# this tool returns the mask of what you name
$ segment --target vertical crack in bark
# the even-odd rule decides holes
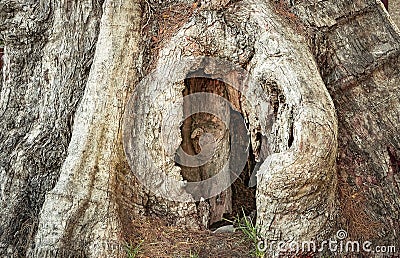
[[[400,174],[400,159],[397,154],[396,150],[391,146],[390,146],[386,148],[388,149],[387,150],[389,157],[390,164],[389,173],[388,175],[391,180],[394,181],[394,175],[397,174],[397,175]]]
[[[294,141],[294,123],[293,121],[289,121],[289,129],[288,146],[289,148],[293,146],[292,145]],[[293,118],[293,110],[291,110],[291,114],[290,115],[289,120],[292,120]]]

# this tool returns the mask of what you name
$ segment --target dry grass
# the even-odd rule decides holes
[[[142,33],[148,44],[147,54],[152,60],[148,60],[147,71],[152,70],[158,57],[159,50],[167,43],[170,38],[174,36],[181,27],[189,20],[197,6],[197,4],[190,5],[184,4],[179,4],[169,5],[165,7],[153,6],[148,2],[146,2],[144,23],[142,26]]]
[[[154,19],[157,23],[158,30],[153,32],[152,42],[158,48],[169,39],[177,32],[180,27],[186,23],[191,16],[196,6],[194,5],[176,4],[164,9],[159,10],[150,15],[149,19]],[[149,25],[150,23],[144,25],[143,29],[148,31],[152,29]]]
[[[341,206],[341,214],[346,222],[345,222],[347,227],[346,230],[351,238],[354,239],[364,240],[373,239],[377,236],[377,232],[384,226],[379,222],[375,221],[368,213],[366,210],[366,205],[367,205],[365,197],[362,193],[362,191],[358,191],[353,188],[343,181],[339,183],[339,195]]]
[[[129,241],[133,247],[140,245],[139,252],[137,257],[149,257],[153,258],[160,257],[251,257],[250,253],[254,248],[249,240],[240,232],[214,234],[210,231],[186,229],[181,227],[168,225],[160,219],[150,218],[133,221],[134,233]]]
[[[275,10],[275,11],[285,22],[287,24],[296,32],[300,34],[307,35],[308,33],[307,29],[297,15],[292,12],[291,13],[290,7],[287,2],[288,1],[282,0],[275,0],[275,6],[274,4]]]

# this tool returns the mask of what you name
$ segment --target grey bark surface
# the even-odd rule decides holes
[[[72,131],[75,110],[82,96],[92,61],[99,28],[99,19],[102,13],[101,3],[89,1],[72,2],[68,1],[0,1],[0,15],[1,37],[5,44],[5,65],[3,69],[4,76],[0,86],[1,93],[0,108],[0,256],[24,256],[33,243],[33,239],[37,231],[38,215],[43,204],[46,192],[53,188],[59,177],[59,170],[66,157]]]
[[[388,11],[391,17],[399,29],[400,27],[400,1],[398,0],[393,0],[389,1],[389,9]]]
[[[338,173],[341,183],[339,187],[342,216],[341,226],[348,231],[353,239],[366,239],[377,244],[400,244],[400,240],[397,233],[400,229],[399,220],[400,203],[399,194],[399,174],[400,140],[398,132],[400,121],[400,90],[398,86],[400,81],[399,67],[400,39],[399,30],[392,22],[380,1],[349,2],[345,1],[326,1],[319,3],[300,3],[293,7],[293,11],[312,31],[314,53],[323,79],[334,101],[338,116],[339,130],[339,148],[337,162]]]
[[[124,220],[120,215],[119,210],[123,193],[118,182],[118,174],[126,171],[122,170],[125,158],[122,154],[121,129],[121,119],[128,95],[132,87],[139,79],[140,55],[141,51],[140,42],[141,7],[137,1],[106,1],[103,7],[104,13],[101,20],[99,35],[95,54],[82,100],[77,110],[67,157],[61,168],[60,179],[52,190],[48,193],[40,214],[38,232],[35,237],[35,247],[30,254],[35,257],[62,257],[66,256],[113,257],[119,257],[125,254],[120,242],[123,234]]]
[[[195,228],[209,225],[230,209],[230,188],[224,192],[227,201],[219,205],[216,198],[196,203],[182,186],[167,190],[175,196],[193,200],[181,203],[163,198],[143,187],[132,172],[162,186],[166,184],[163,177],[149,169],[150,162],[180,182],[203,179],[219,170],[229,153],[228,138],[224,135],[220,140],[221,146],[212,163],[195,173],[175,164],[175,153],[165,153],[158,131],[165,106],[176,102],[174,112],[183,116],[186,104],[179,102],[187,85],[182,81],[176,84],[170,82],[186,74],[170,75],[171,70],[184,70],[180,61],[186,56],[213,56],[248,70],[255,82],[243,91],[246,99],[229,89],[227,98],[246,120],[255,157],[260,164],[257,180],[257,223],[263,238],[270,240],[304,241],[329,239],[338,228],[345,228],[354,238],[364,238],[375,243],[400,245],[398,234],[399,226],[400,139],[398,133],[400,122],[399,64],[400,40],[399,31],[394,25],[378,0],[348,1],[289,1],[294,6],[251,0],[234,2],[222,1],[203,1],[200,6],[187,1],[168,2],[115,0],[53,1],[17,1],[1,0],[0,5],[0,29],[6,52],[0,90],[0,257],[124,257],[124,243],[129,237],[132,220],[139,216],[159,216],[172,224]],[[182,127],[178,118],[171,120],[172,147],[175,151],[182,144],[190,155],[198,152],[192,123]],[[208,71],[213,80],[228,72],[215,66]],[[123,153],[123,124],[133,130],[124,133],[131,138]],[[179,19],[165,20],[170,9],[176,8]],[[191,63],[192,72],[201,67],[200,63]],[[128,167],[126,156],[135,162],[134,166]],[[136,96],[124,110],[134,90]],[[146,86],[138,89],[139,81]],[[152,77],[145,76],[155,71]]]
[[[244,67],[251,73],[254,80],[245,90],[246,100],[241,110],[250,126],[249,130],[254,141],[258,132],[270,139],[271,155],[263,162],[258,180],[257,195],[257,220],[263,236],[269,240],[304,240],[317,238],[322,239],[331,236],[336,214],[335,196],[336,188],[336,176],[335,165],[337,141],[337,126],[334,105],[320,76],[316,64],[304,38],[285,26],[283,20],[275,14],[274,5],[261,3],[256,1],[244,1],[233,5],[221,12],[214,10],[200,10],[192,16],[160,51],[155,74],[151,77],[146,78],[134,99],[144,100],[128,106],[128,127],[133,129],[127,133],[130,140],[126,152],[131,154],[135,171],[147,181],[153,181],[161,185],[159,194],[165,194],[163,189],[169,189],[178,197],[185,195],[185,189],[178,186],[171,190],[161,174],[157,174],[160,169],[179,178],[181,169],[173,163],[174,154],[165,152],[158,131],[152,128],[162,128],[163,115],[184,113],[181,105],[176,105],[174,110],[165,114],[164,107],[171,103],[179,103],[185,85],[172,83],[185,76],[169,72],[182,70],[179,60],[183,56],[204,55],[210,52],[215,56]],[[179,115],[169,120],[172,129],[169,133],[174,135],[171,149],[177,149],[182,141],[180,133]],[[274,102],[271,96],[277,96],[281,99],[276,104],[275,123],[271,129],[268,119],[270,102]],[[217,78],[224,73],[217,65],[211,65],[206,72]],[[202,61],[186,64],[194,72],[200,69]],[[139,150],[152,149],[151,155],[145,155]],[[170,78],[167,82],[159,84],[162,78]],[[145,140],[137,135],[146,135]]]

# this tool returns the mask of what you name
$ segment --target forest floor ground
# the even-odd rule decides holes
[[[131,253],[138,253],[135,257],[164,258],[164,257],[179,258],[228,257],[254,257],[255,246],[242,232],[238,231],[231,233],[213,233],[209,230],[195,230],[185,229],[181,227],[171,226],[159,219],[147,218],[146,220],[134,221],[134,234],[130,242]]]
[[[227,221],[234,221],[244,216],[248,216],[253,212],[253,218],[252,223],[255,223],[254,219],[256,210],[255,187],[251,188],[247,187],[250,178],[248,172],[240,174],[240,178],[235,181],[231,187],[232,191],[232,213],[224,216],[227,220],[220,221],[210,226],[211,230],[191,230],[169,225],[166,221],[148,216],[144,219],[132,221],[133,229],[130,233],[130,244],[131,252],[136,251],[138,255],[129,257],[162,258],[243,258],[255,257],[256,248],[253,240],[246,236],[239,230],[233,233],[212,233],[213,230],[222,226],[232,224]]]

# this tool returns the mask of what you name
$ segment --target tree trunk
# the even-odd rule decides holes
[[[339,192],[342,214],[340,223],[350,234],[353,239],[365,239],[377,244],[399,244],[397,233],[400,229],[399,218],[400,203],[399,194],[399,175],[400,139],[398,134],[400,95],[398,84],[400,80],[399,69],[400,37],[398,28],[393,24],[379,1],[366,1],[355,3],[344,1],[327,1],[315,5],[297,4],[292,9],[312,32],[313,50],[323,79],[334,101],[337,112],[339,125],[339,145],[337,162],[338,174],[340,179]]]
[[[85,0],[77,2],[64,0],[47,2],[30,0],[23,3],[5,0],[0,3],[0,29],[6,47],[0,91],[0,257],[123,257],[125,241],[131,233],[133,219],[142,216],[157,216],[182,227],[202,228],[219,221],[233,209],[231,184],[241,173],[249,155],[257,161],[257,224],[263,239],[293,241],[328,240],[341,228],[346,229],[354,240],[365,239],[377,244],[399,245],[400,140],[397,129],[400,124],[399,69],[400,33],[379,1],[270,1],[248,0],[231,2],[214,0],[195,3],[183,0],[169,3],[150,1]],[[279,254],[273,251],[268,256]]]
[[[400,5],[400,1],[398,0],[391,0],[390,2],[389,0],[389,5],[388,10],[389,8],[389,13],[391,17],[399,29],[400,27],[400,8],[397,7]]]
[[[33,240],[37,232],[39,213],[42,208],[46,193],[53,188],[59,179],[60,169],[67,155],[67,149],[70,142],[75,111],[82,97],[92,62],[99,29],[99,22],[102,12],[101,2],[93,1],[82,1],[74,3],[67,1],[27,1],[23,2],[9,1],[1,1],[0,6],[0,15],[1,37],[5,44],[5,51],[0,106],[0,207],[0,256],[5,257],[10,256],[17,257],[26,255],[27,250],[34,244]]]

